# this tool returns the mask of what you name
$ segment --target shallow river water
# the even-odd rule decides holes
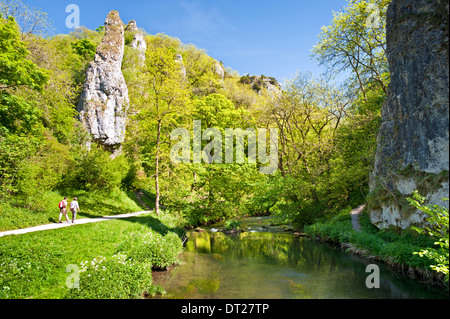
[[[416,282],[394,271],[385,265],[379,263],[379,288],[368,288],[365,281],[372,271],[365,272],[370,261],[347,253],[323,243],[306,238],[296,236],[280,227],[270,227],[270,217],[256,217],[243,220],[243,225],[247,231],[236,235],[215,231],[222,225],[213,225],[205,228],[204,232],[189,232],[185,252],[182,257],[182,264],[164,272],[153,273],[154,283],[162,286],[168,292],[163,298],[179,298],[200,299],[204,298],[225,299],[294,299],[298,298],[331,299],[341,298],[352,299],[362,298],[371,299],[381,298],[385,299],[400,298],[449,298],[441,292],[432,290],[427,286]]]

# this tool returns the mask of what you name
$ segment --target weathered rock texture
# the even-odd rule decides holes
[[[248,74],[243,76],[242,76],[239,82],[251,86],[252,89],[259,94],[261,94],[261,90],[266,90],[270,95],[276,96],[282,93],[281,86],[278,82],[274,77],[267,77],[263,75],[259,76],[251,76]]]
[[[105,35],[97,49],[94,61],[90,63],[86,75],[86,79],[83,91],[80,98],[78,109],[80,120],[91,135],[94,141],[112,150],[119,148],[125,137],[126,113],[126,108],[129,102],[128,91],[121,69],[122,62],[124,51],[124,27],[117,11],[112,11],[108,14],[105,24]]]
[[[382,124],[379,135],[374,170],[371,177],[371,193],[368,206],[370,218],[375,225],[381,228],[392,226],[405,228],[413,224],[423,224],[425,216],[407,204],[406,198],[416,189],[427,198],[427,205],[440,205],[448,207],[448,203],[440,200],[449,196],[449,63],[448,21],[449,7],[448,0],[392,0],[387,11],[387,52],[391,75],[391,81],[387,99],[382,110]]]
[[[175,60],[180,66],[180,71],[183,78],[184,79],[186,79],[187,72],[185,67],[184,64],[183,58],[181,54],[176,54]]]
[[[126,37],[127,39],[126,44],[135,49],[139,51],[139,56],[142,61],[145,61],[145,54],[147,47],[146,41],[145,41],[143,32],[137,27],[136,21],[132,20],[131,20],[125,29]]]
[[[215,61],[214,70],[215,73],[223,80],[225,77],[225,70],[221,63],[217,61]]]

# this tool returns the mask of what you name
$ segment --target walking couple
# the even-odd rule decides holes
[[[67,213],[67,205],[68,205],[67,201],[67,197],[64,197],[64,200],[61,201],[58,206],[59,206],[60,211],[59,218],[59,223],[61,223],[61,218],[63,214],[64,214],[68,223],[70,223]],[[76,196],[70,204],[70,209],[72,213],[72,223],[74,223],[76,216],[77,210],[79,213],[80,209],[77,200]]]

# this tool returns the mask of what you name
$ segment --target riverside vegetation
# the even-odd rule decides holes
[[[56,221],[56,205],[63,196],[78,197],[82,211],[78,214],[82,218],[119,214],[144,210],[149,206],[158,210],[143,217],[117,220],[13,237],[0,238],[0,298],[131,298],[161,292],[163,288],[151,285],[151,269],[163,269],[177,263],[182,250],[183,228],[249,216],[270,214],[311,234],[353,245],[394,264],[405,265],[436,273],[440,284],[448,284],[448,255],[435,247],[437,233],[409,230],[401,233],[376,229],[365,216],[361,217],[363,232],[352,231],[349,210],[364,202],[369,190],[369,176],[374,160],[377,134],[381,121],[381,105],[385,99],[389,76],[386,55],[385,19],[387,0],[353,1],[320,33],[318,43],[313,49],[313,57],[335,74],[350,74],[344,84],[334,84],[332,77],[317,78],[300,73],[280,88],[275,78],[263,76],[242,76],[207,55],[205,51],[164,34],[144,34],[146,45],[145,62],[140,62],[140,51],[125,45],[122,72],[128,86],[130,100],[125,138],[120,153],[112,157],[110,150],[94,143],[87,147],[88,136],[78,119],[76,109],[85,79],[86,70],[105,34],[104,26],[92,31],[83,27],[65,35],[46,36],[51,24],[38,9],[30,8],[17,0],[0,3],[0,230],[10,230]],[[201,120],[207,127],[226,128],[279,128],[279,161],[277,173],[272,175],[258,174],[262,163],[224,164],[173,164],[170,160],[170,132],[175,128],[185,128],[191,133],[192,119]],[[381,10],[380,28],[368,30],[364,27],[368,3],[376,3]],[[66,266],[75,264],[80,270],[80,290],[66,288]],[[143,207],[134,193],[138,190],[145,192]],[[438,233],[448,245],[448,211],[446,231]],[[125,31],[125,44],[131,43],[133,35]],[[180,72],[178,56],[182,57],[184,72]],[[425,250],[436,253],[439,257],[425,253],[413,254]],[[24,19],[35,22],[31,31]],[[237,223],[228,222],[231,228],[239,227]],[[447,269],[447,277],[439,277]]]

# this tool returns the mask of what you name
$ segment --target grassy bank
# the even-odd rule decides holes
[[[351,208],[347,208],[334,218],[326,222],[319,222],[304,228],[305,233],[314,238],[319,238],[324,241],[330,242],[341,247],[347,251],[367,257],[375,261],[383,262],[425,282],[439,285],[445,287],[444,276],[431,270],[430,266],[432,261],[413,253],[426,248],[433,247],[435,240],[412,230],[408,229],[402,231],[386,230],[381,230],[373,226],[366,211],[360,215],[361,232],[353,229],[350,214]]]
[[[152,284],[151,270],[155,268],[160,269],[177,263],[179,255],[183,250],[181,238],[185,230],[178,228],[182,221],[172,215],[162,213],[158,217],[150,213],[136,217],[82,225],[15,236],[7,236],[0,238],[0,298],[56,298],[60,299],[71,298],[139,298],[146,294],[152,295],[162,290]],[[79,278],[79,289],[76,288],[76,278]]]
[[[117,189],[112,191],[93,191],[89,192],[81,190],[47,191],[39,199],[38,204],[32,203],[28,205],[24,205],[24,201],[20,199],[11,199],[8,201],[0,202],[0,231],[12,230],[50,223],[58,221],[59,215],[58,203],[64,196],[68,197],[69,204],[75,196],[77,197],[81,211],[76,218],[85,218],[115,215],[147,210],[144,206],[140,205],[134,193],[130,191],[125,191]],[[69,219],[71,215],[69,211]]]

